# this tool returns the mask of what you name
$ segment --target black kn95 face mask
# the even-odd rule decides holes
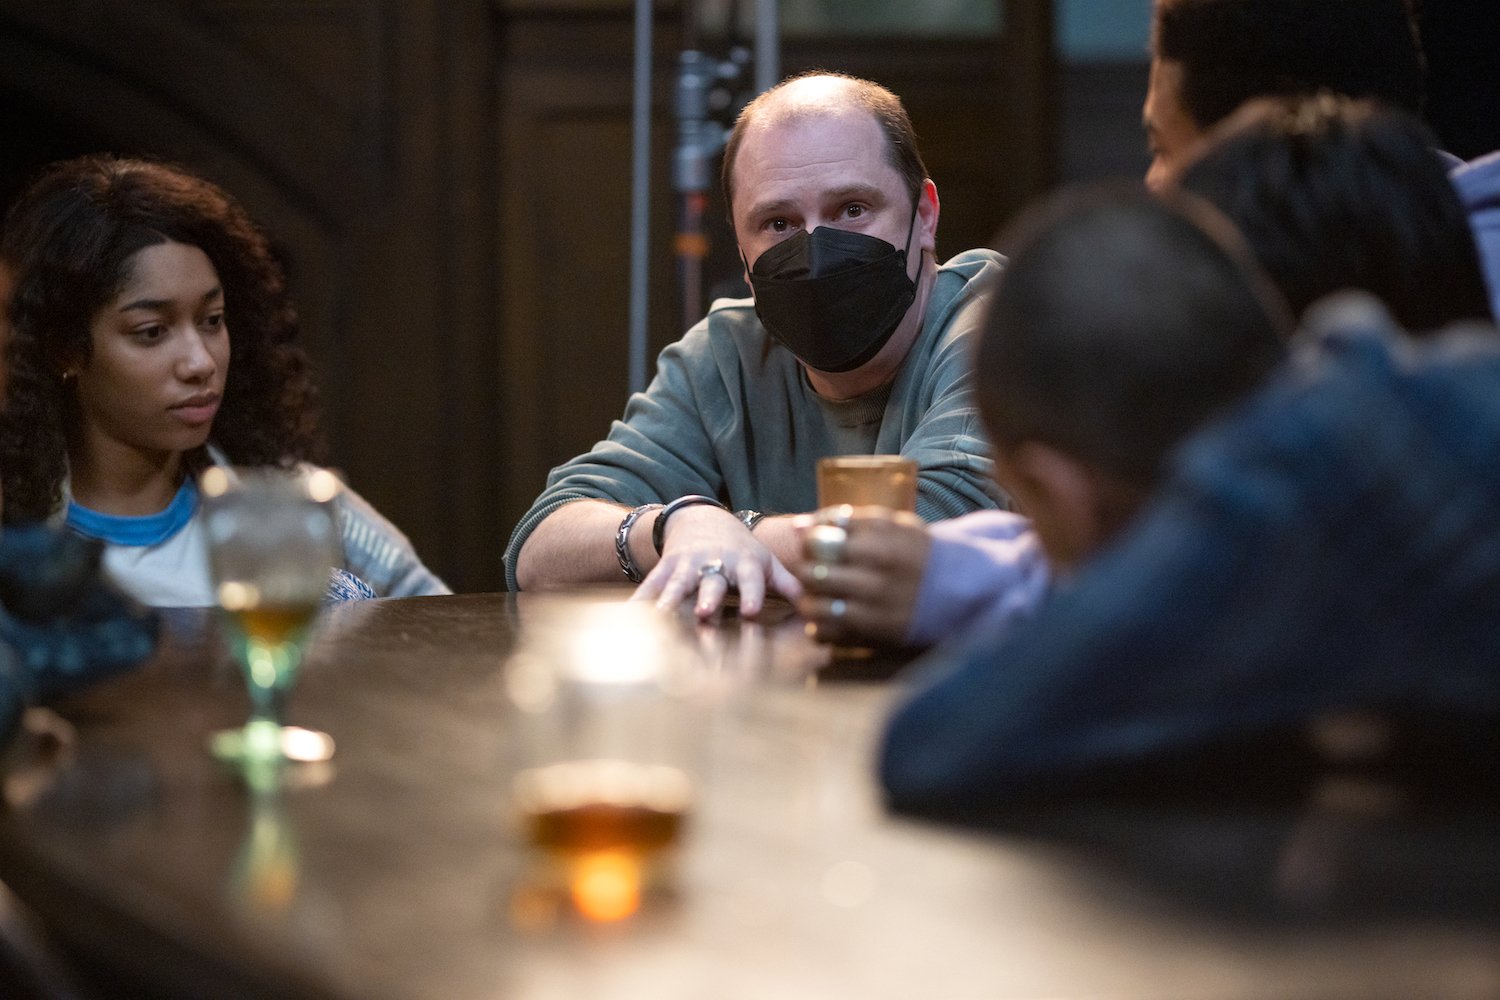
[[[885,346],[916,296],[916,283],[907,275],[907,252],[873,236],[822,226],[789,238],[762,253],[749,270],[757,315],[770,334],[810,368],[832,373],[848,372],[868,362]],[[910,242],[918,207],[914,203],[906,244]]]

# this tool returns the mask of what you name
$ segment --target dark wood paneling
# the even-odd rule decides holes
[[[505,478],[498,528],[507,533],[539,492],[549,468],[587,448],[625,408],[629,312],[632,73],[632,24],[629,6],[616,3],[611,10],[580,9],[575,5],[508,5],[499,64],[500,152],[499,260]],[[676,15],[664,10],[656,19],[651,234],[650,338],[656,350],[683,332],[675,315],[670,252],[673,218],[667,167],[673,128],[668,115],[671,79],[665,71],[676,52]]]
[[[426,559],[458,590],[496,589],[500,582],[501,529],[495,524],[498,406],[494,328],[493,28],[488,7],[479,1],[436,0],[430,3],[393,3],[384,23],[392,68],[388,114],[393,123],[387,190],[349,230],[339,296],[344,337],[340,374],[349,383],[337,417],[340,453],[353,481],[414,539]]]

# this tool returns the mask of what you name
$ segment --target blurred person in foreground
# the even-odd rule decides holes
[[[1227,216],[1245,236],[1261,266],[1297,315],[1330,291],[1352,287],[1378,296],[1405,331],[1421,334],[1463,320],[1493,321],[1483,270],[1465,209],[1441,162],[1431,154],[1435,138],[1413,115],[1377,103],[1325,93],[1310,97],[1254,99],[1215,128],[1176,174],[1166,180],[1206,199]]]
[[[816,72],[784,82],[746,106],[729,139],[722,164],[725,195],[753,299],[716,301],[705,319],[659,356],[656,377],[591,451],[552,470],[546,488],[513,532],[506,555],[508,586],[526,590],[624,578],[641,583],[636,596],[669,607],[694,596],[698,615],[711,615],[735,587],[742,615],[757,615],[768,591],[795,598],[802,588],[784,565],[799,544],[789,516],[815,508],[817,459],[838,454],[901,453],[919,465],[917,513],[931,520],[1003,505],[972,399],[971,343],[983,304],[995,286],[1004,261],[990,250],[966,251],[941,264],[935,254],[940,200],[920,158],[910,120],[896,95],[869,81]]]
[[[1457,167],[1450,175],[1468,214],[1483,260],[1493,311],[1500,315],[1500,151],[1496,151]]]
[[[1431,135],[1407,113],[1368,101],[1322,94],[1314,96],[1252,100],[1216,127],[1167,180],[1205,198],[1238,228],[1255,258],[1297,316],[1325,295],[1350,287],[1370,292],[1387,304],[1402,328],[1422,333],[1463,320],[1490,320],[1481,265],[1463,208],[1440,163],[1431,154]],[[807,589],[798,606],[824,636],[923,646],[983,624],[1023,618],[1040,604],[1050,580],[1049,567],[1026,517],[1006,512],[979,513],[926,527],[910,520],[867,510],[848,523],[848,544],[841,565],[821,568],[803,559],[791,565]]]
[[[799,562],[810,592],[798,605],[824,639],[936,640],[955,633],[992,632],[1030,616],[1094,546],[1121,526],[1152,488],[1171,448],[1213,411],[1244,394],[1280,360],[1290,322],[1227,222],[1195,198],[1170,195],[1160,205],[1144,189],[1080,194],[1031,212],[1011,232],[1032,233],[1018,278],[1008,271],[986,317],[986,331],[1004,328],[1012,337],[984,336],[977,358],[982,413],[994,441],[997,476],[1024,513],[977,514],[927,528],[866,508],[849,522],[843,556],[829,563]],[[913,539],[927,542],[923,558],[898,567],[898,561],[923,550]]]
[[[1213,129],[1248,101],[1265,97],[1304,98],[1324,93],[1377,102],[1415,116],[1423,97],[1423,67],[1417,33],[1405,0],[1154,0],[1150,76],[1141,116],[1151,160],[1145,181],[1153,188],[1166,188],[1201,151]],[[852,521],[843,563],[866,571],[821,569],[805,561],[792,566],[806,592],[798,608],[826,638],[852,637],[923,646],[982,622],[1016,619],[1034,610],[1048,586],[1048,567],[1026,519],[1004,511],[972,515],[928,529],[908,518],[864,517]],[[1334,213],[1351,207],[1370,223],[1359,229],[1362,237],[1411,209],[1411,196],[1394,191],[1390,206],[1359,201],[1360,178],[1325,174],[1317,187],[1299,189],[1308,211]],[[1268,256],[1283,259],[1294,236],[1273,231],[1289,220],[1275,205],[1291,195],[1292,178],[1255,180],[1271,197],[1235,200],[1221,208],[1238,209],[1251,241],[1266,235]],[[1404,183],[1401,176],[1350,147],[1321,161],[1323,166],[1358,166],[1370,188],[1388,192]],[[1335,291],[1342,284],[1328,283],[1316,251],[1303,261],[1289,294],[1299,310],[1321,292]],[[1413,177],[1431,197],[1430,174],[1443,172],[1444,159],[1424,132],[1425,154],[1433,163]],[[1369,289],[1379,296],[1409,283],[1395,266],[1371,277],[1394,284]],[[1338,237],[1341,217],[1325,213],[1316,235]],[[1466,293],[1452,303],[1435,294],[1430,301],[1441,309],[1457,304],[1472,316]],[[1417,264],[1412,273],[1433,274],[1432,265],[1404,255],[1401,262]],[[1325,248],[1330,260],[1361,249]],[[1385,252],[1383,245],[1363,251],[1368,261]],[[1456,259],[1463,250],[1445,250],[1442,260]],[[1264,167],[1241,160],[1237,169]],[[1467,279],[1445,276],[1442,286]]]
[[[1487,327],[1461,327],[1417,341],[1400,332],[1376,300],[1354,293],[1313,310],[1288,362],[1260,389],[1249,391],[1281,351],[1265,345],[1248,353],[1232,334],[1252,322],[1269,342],[1279,333],[1253,271],[1180,210],[1175,193],[1163,203],[1134,199],[1063,203],[1032,224],[1014,255],[983,335],[979,365],[980,406],[997,445],[1002,482],[1039,515],[1035,529],[1051,561],[1076,571],[1029,620],[1004,633],[979,633],[936,654],[885,732],[879,772],[895,809],[976,822],[1021,799],[1142,783],[1158,796],[1177,786],[1152,769],[1157,762],[1243,765],[1204,785],[1219,797],[1286,777],[1277,764],[1299,759],[1298,739],[1328,718],[1363,712],[1382,720],[1436,719],[1458,759],[1492,744],[1500,701],[1500,472],[1492,458],[1500,427],[1500,342]],[[1228,379],[1194,375],[1207,356],[1240,359]]]
[[[76,687],[127,668],[148,657],[155,645],[157,626],[155,618],[102,581],[99,572],[99,544],[60,529],[40,524],[0,526],[0,746],[12,735],[25,709]],[[0,403],[4,402],[10,327],[8,320],[11,286],[9,270],[0,263]]]

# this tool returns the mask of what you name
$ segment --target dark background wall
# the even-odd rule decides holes
[[[1446,149],[1467,160],[1500,148],[1500,4],[1492,0],[1416,0],[1416,17],[1427,58],[1427,97],[1425,117]]]
[[[0,199],[6,202],[38,165],[96,149],[155,155],[182,162],[233,190],[271,231],[287,260],[308,347],[321,371],[333,461],[357,488],[410,534],[429,563],[459,590],[498,589],[505,538],[551,467],[599,438],[625,405],[628,311],[632,6],[629,0],[3,0],[0,16]],[[917,38],[842,32],[789,37],[781,59],[785,72],[819,66],[872,76],[904,96],[943,200],[940,252],[985,244],[1023,201],[1060,180],[1139,175],[1145,165],[1137,123],[1145,84],[1145,0],[999,0],[1004,30]],[[671,250],[675,216],[668,168],[675,134],[670,91],[684,24],[679,3],[657,2],[650,333],[653,352],[682,333]],[[1126,42],[1079,58],[1055,58],[1054,39],[1098,27],[1105,2]],[[711,278],[734,278],[733,248],[723,227],[712,231]],[[1449,90],[1464,93],[1462,63],[1436,61],[1459,80]]]

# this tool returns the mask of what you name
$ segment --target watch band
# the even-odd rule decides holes
[[[711,505],[727,511],[727,507],[714,498],[703,495],[686,495],[669,502],[657,517],[653,525],[652,539],[656,553],[660,556],[663,550],[666,524],[670,517],[683,508],[696,505]]]
[[[636,521],[646,512],[664,507],[659,503],[647,503],[634,508],[624,515],[615,535],[615,552],[620,566],[627,579],[634,583],[640,583],[643,576],[632,555],[629,546],[629,538],[630,532]]]
[[[735,516],[749,532],[753,533],[755,526],[767,515],[763,512],[747,509],[735,511]]]

